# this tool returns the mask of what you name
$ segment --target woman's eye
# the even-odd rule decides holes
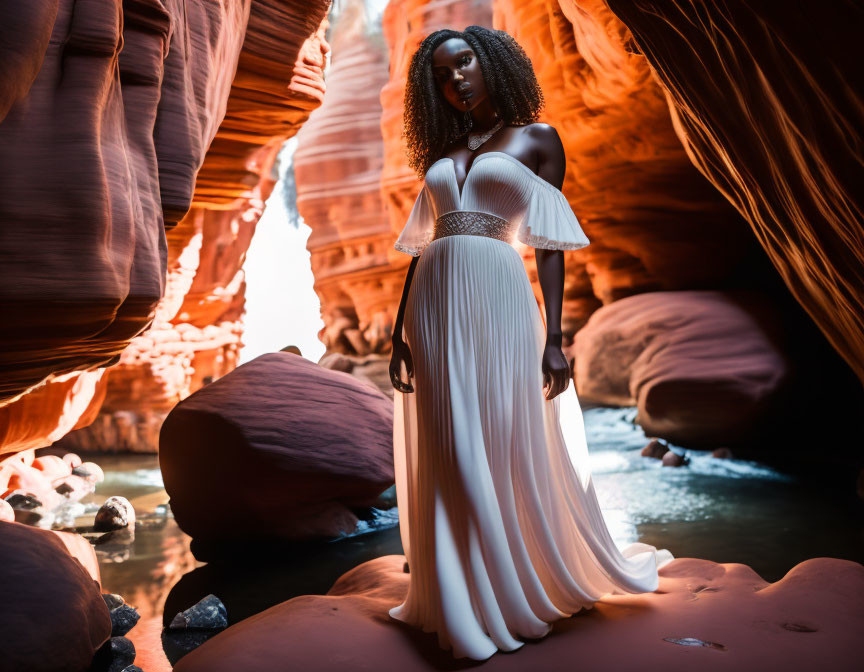
[[[464,66],[469,64],[471,60],[470,57],[466,56],[460,60],[460,65]]]

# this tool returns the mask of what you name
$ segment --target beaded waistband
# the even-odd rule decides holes
[[[498,239],[510,243],[512,238],[512,231],[510,221],[487,213],[470,211],[454,211],[441,216],[437,219],[434,226],[433,240],[452,235],[479,235]]]

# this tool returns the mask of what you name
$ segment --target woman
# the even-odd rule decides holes
[[[581,413],[562,346],[563,249],[578,249],[590,244],[562,193],[565,153],[555,128],[535,122],[544,100],[529,60],[516,41],[505,33],[471,25],[462,32],[442,29],[427,36],[410,64],[405,103],[405,128],[411,166],[426,179],[395,248],[412,256],[394,330],[390,375],[395,391],[394,458],[402,540],[411,577],[406,601],[388,612],[395,619],[438,635],[438,644],[458,658],[486,659],[498,650],[511,651],[550,632],[551,622],[589,607],[605,594],[651,592],[658,586],[657,568],[671,559],[670,552],[639,543],[619,552],[605,525],[587,469],[588,456]],[[534,248],[546,312],[546,329],[520,254],[512,244],[514,238]]]

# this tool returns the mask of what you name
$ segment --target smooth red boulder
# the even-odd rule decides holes
[[[79,536],[68,534],[63,536],[17,523],[0,521],[0,660],[0,670],[36,672],[86,672],[95,652],[111,636],[111,623],[108,609],[101,595],[100,583],[90,573],[96,569],[95,555],[89,544]],[[70,553],[82,553],[85,565]]]
[[[392,401],[372,386],[341,372],[331,371],[290,352],[267,353],[243,365],[180,402],[167,417],[160,434],[160,464],[171,507],[179,526],[198,542],[231,542],[243,539],[298,539],[336,536],[353,531],[358,521],[350,507],[371,506],[379,494],[394,482],[392,455]]]
[[[607,596],[590,609],[556,622],[552,632],[542,640],[528,643],[513,653],[496,653],[483,665],[484,670],[551,672],[566,669],[603,670],[662,670],[666,672],[753,672],[814,669],[847,672],[860,669],[860,634],[864,628],[864,565],[834,558],[817,558],[800,563],[774,584],[767,583],[746,565],[680,557],[662,569],[659,590],[648,594]],[[439,649],[436,637],[393,621],[387,611],[404,600],[410,576],[402,572],[404,555],[389,555],[361,564],[341,577],[326,596],[312,595],[296,597],[232,626],[180,660],[174,672],[250,672],[263,669],[413,671],[451,669],[474,662],[466,658],[455,663],[451,653]]]
[[[637,421],[649,436],[661,437],[680,445],[712,447],[744,441],[776,419],[774,413],[791,385],[792,368],[781,331],[781,319],[771,302],[758,294],[741,292],[686,291],[646,293],[619,300],[595,312],[583,329],[576,333],[576,386],[582,401],[613,405],[637,405]]]

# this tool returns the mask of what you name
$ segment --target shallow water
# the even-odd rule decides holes
[[[660,461],[639,455],[648,440],[634,421],[635,409],[590,408],[584,412],[592,476],[607,522],[619,546],[638,541],[669,549],[673,555],[748,564],[767,580],[776,582],[794,565],[809,558],[827,556],[864,561],[864,523],[831,492],[805,484],[802,479],[753,462],[736,459],[718,459],[703,451],[686,451],[690,464],[680,468],[663,467]],[[129,635],[140,651],[136,663],[149,672],[170,668],[161,653],[159,637],[163,609],[172,615],[213,591],[226,603],[231,624],[297,594],[326,592],[335,579],[350,568],[377,556],[401,553],[396,512],[372,512],[377,518],[363,524],[363,533],[337,542],[247,548],[229,563],[200,563],[190,554],[190,538],[181,531],[170,514],[156,455],[81,455],[101,465],[107,478],[84,501],[90,512],[109,495],[122,495],[133,501],[139,521],[134,542],[127,548],[99,556],[104,592],[117,592],[139,609],[142,619]]]

